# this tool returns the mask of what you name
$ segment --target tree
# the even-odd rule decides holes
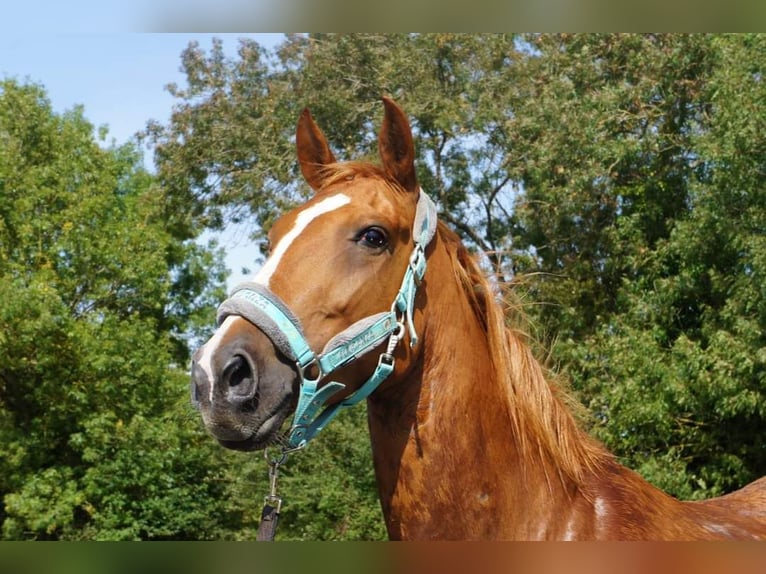
[[[689,498],[724,492],[766,472],[764,430],[763,179],[764,42],[760,36],[669,35],[330,35],[291,36],[271,55],[252,42],[242,42],[237,58],[226,59],[219,42],[207,53],[194,43],[182,54],[189,86],[172,90],[178,101],[168,125],[151,124],[146,135],[156,150],[159,177],[171,201],[194,202],[185,226],[222,228],[229,219],[251,219],[256,240],[280,212],[308,193],[298,177],[292,142],[295,121],[302,107],[309,105],[340,159],[372,154],[381,94],[395,96],[413,120],[421,186],[437,200],[440,213],[516,292],[526,302],[530,326],[590,411],[591,430],[631,466],[673,494]]]
[[[213,537],[224,529],[216,513],[224,508],[225,485],[217,480],[207,440],[178,403],[186,393],[185,361],[188,354],[182,335],[193,334],[199,314],[212,315],[208,301],[220,298],[223,273],[210,251],[178,239],[168,232],[157,207],[161,196],[153,177],[144,171],[133,144],[105,149],[99,146],[80,108],[59,115],[53,112],[43,87],[6,80],[0,83],[0,459],[0,516],[3,538],[89,539]]]
[[[666,187],[658,187],[659,198],[637,196],[647,207],[622,215],[616,223],[618,235],[641,237],[623,261],[626,266],[615,289],[614,308],[581,344],[566,340],[563,353],[570,354],[573,373],[591,398],[591,407],[602,420],[598,434],[653,481],[686,498],[723,493],[766,473],[764,375],[764,241],[763,140],[761,133],[766,92],[762,80],[765,45],[760,36],[682,37],[678,47],[693,41],[699,48],[684,51],[696,74],[676,81],[689,96],[673,103],[679,132],[671,164],[677,177],[664,176],[656,185],[676,185],[677,207],[671,215],[662,215],[661,232],[645,232],[648,215],[659,213]]]

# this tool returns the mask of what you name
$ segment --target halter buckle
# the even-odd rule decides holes
[[[425,273],[426,263],[424,250],[422,245],[418,243],[413,250],[409,259],[409,266],[413,273],[413,278],[415,286],[419,287]]]

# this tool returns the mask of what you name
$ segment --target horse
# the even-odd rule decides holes
[[[577,424],[564,392],[533,355],[527,334],[510,326],[496,286],[456,234],[438,218],[435,205],[417,183],[413,136],[405,113],[393,100],[383,97],[384,117],[378,136],[379,163],[337,160],[307,108],[300,116],[295,136],[301,174],[314,192],[309,201],[277,219],[269,233],[270,252],[262,268],[247,282],[236,289],[218,310],[218,329],[192,357],[191,396],[210,434],[224,447],[247,451],[280,445],[285,452],[304,447],[342,409],[366,399],[374,470],[388,537],[393,540],[685,540],[766,538],[766,476],[728,495],[704,501],[680,501],[655,487],[619,462]],[[281,428],[291,414],[294,418],[288,431]]]

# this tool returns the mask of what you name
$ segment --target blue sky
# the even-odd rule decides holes
[[[219,34],[77,33],[53,33],[42,31],[30,31],[23,34],[0,34],[0,76],[33,81],[45,87],[56,111],[63,111],[77,104],[84,105],[86,117],[97,126],[108,124],[111,136],[120,144],[143,127],[149,119],[165,120],[169,115],[173,101],[164,88],[170,82],[183,83],[183,77],[179,70],[181,51],[193,40],[199,41],[202,47],[209,47],[213,37],[221,37],[228,52],[235,53],[238,34]],[[262,44],[271,47],[280,42],[283,36],[279,34],[248,34]]]
[[[7,30],[7,19],[0,29],[0,76],[38,83],[45,87],[55,111],[60,113],[77,105],[84,105],[84,116],[96,126],[109,126],[108,140],[124,143],[151,119],[166,122],[174,101],[164,88],[170,82],[184,83],[184,78],[180,70],[180,54],[190,41],[197,40],[203,48],[210,47],[213,36],[222,38],[226,52],[235,54],[238,38],[246,34],[156,34],[116,32],[111,33],[69,32],[54,32],[43,27],[29,31]],[[231,272],[229,287],[243,278],[241,267],[253,268],[258,249],[248,241],[246,230],[242,227],[229,229],[218,239],[227,252],[226,263]],[[263,45],[271,48],[283,40],[282,34],[247,34]]]

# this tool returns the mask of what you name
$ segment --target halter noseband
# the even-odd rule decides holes
[[[410,337],[410,346],[416,345],[417,337],[413,319],[415,294],[426,270],[425,250],[436,232],[436,208],[432,200],[420,190],[413,227],[414,247],[400,288],[390,310],[361,319],[328,341],[321,353],[317,354],[310,348],[298,320],[283,301],[266,286],[252,282],[245,282],[237,286],[218,309],[217,322],[219,326],[227,316],[241,316],[260,329],[285,356],[296,363],[300,378],[300,390],[298,402],[284,451],[300,449],[343,409],[354,405],[369,396],[394,370],[394,351],[404,333],[405,323]],[[387,340],[386,351],[380,355],[377,366],[369,379],[349,397],[333,405],[325,406],[330,397],[346,387],[341,382],[329,381],[318,389],[319,381],[334,371],[350,363]]]

